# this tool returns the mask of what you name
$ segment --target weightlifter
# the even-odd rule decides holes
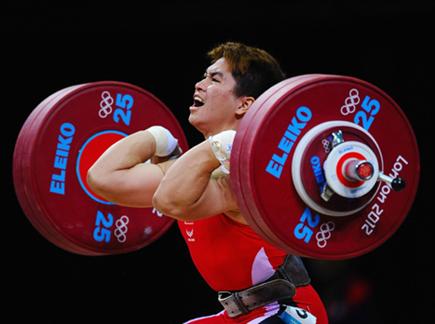
[[[310,283],[310,278],[300,258],[291,255],[265,241],[250,228],[240,210],[229,184],[229,161],[232,142],[240,121],[258,96],[271,86],[284,79],[284,74],[276,60],[264,50],[239,43],[228,42],[215,47],[208,54],[212,64],[207,68],[202,80],[195,84],[189,122],[203,134],[205,140],[181,155],[177,141],[168,130],[158,125],[130,135],[108,148],[89,170],[87,180],[92,189],[104,198],[117,204],[133,207],[154,207],[165,214],[178,220],[179,227],[188,247],[194,263],[205,280],[217,293],[224,310],[214,315],[199,317],[186,323],[328,323],[326,311],[318,295]],[[153,163],[143,163],[149,160]]]

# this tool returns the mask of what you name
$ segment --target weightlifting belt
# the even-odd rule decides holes
[[[218,299],[230,317],[235,317],[244,314],[246,314],[255,309],[277,301],[280,302],[291,302],[291,298],[295,295],[297,287],[306,285],[310,283],[310,278],[300,257],[288,255],[283,264],[276,271],[274,275],[263,282],[241,291],[222,291],[218,292]]]

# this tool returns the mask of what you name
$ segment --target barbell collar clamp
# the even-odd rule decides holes
[[[381,181],[382,181],[390,185],[392,189],[396,191],[400,191],[406,187],[406,181],[403,179],[399,177],[394,178],[387,175],[382,172],[379,172],[378,180]]]

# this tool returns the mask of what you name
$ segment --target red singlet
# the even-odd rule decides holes
[[[192,222],[178,221],[179,228],[189,248],[190,254],[197,269],[208,284],[216,291],[225,290],[229,291],[245,289],[263,281],[273,275],[275,271],[284,261],[286,252],[265,241],[248,226],[234,221],[223,214]],[[327,323],[326,311],[319,297],[311,285],[299,287],[293,299],[299,307],[304,308],[317,317],[317,323]],[[224,316],[227,320],[234,320],[234,323],[242,323],[242,317],[250,318],[272,311],[267,306],[255,310],[248,314],[239,316],[233,319],[229,319],[225,311],[214,316]],[[275,310],[278,311],[279,305]]]

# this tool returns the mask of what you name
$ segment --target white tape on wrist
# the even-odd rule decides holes
[[[232,146],[236,133],[236,131],[232,130],[228,130],[217,134],[208,138],[213,152],[216,158],[221,164],[220,170],[221,169],[223,173],[228,174],[230,173],[230,158]]]
[[[150,132],[154,138],[156,143],[156,148],[155,155],[159,157],[165,157],[169,155],[174,151],[178,144],[178,140],[172,135],[170,131],[165,128],[161,126],[153,126],[145,130]]]

